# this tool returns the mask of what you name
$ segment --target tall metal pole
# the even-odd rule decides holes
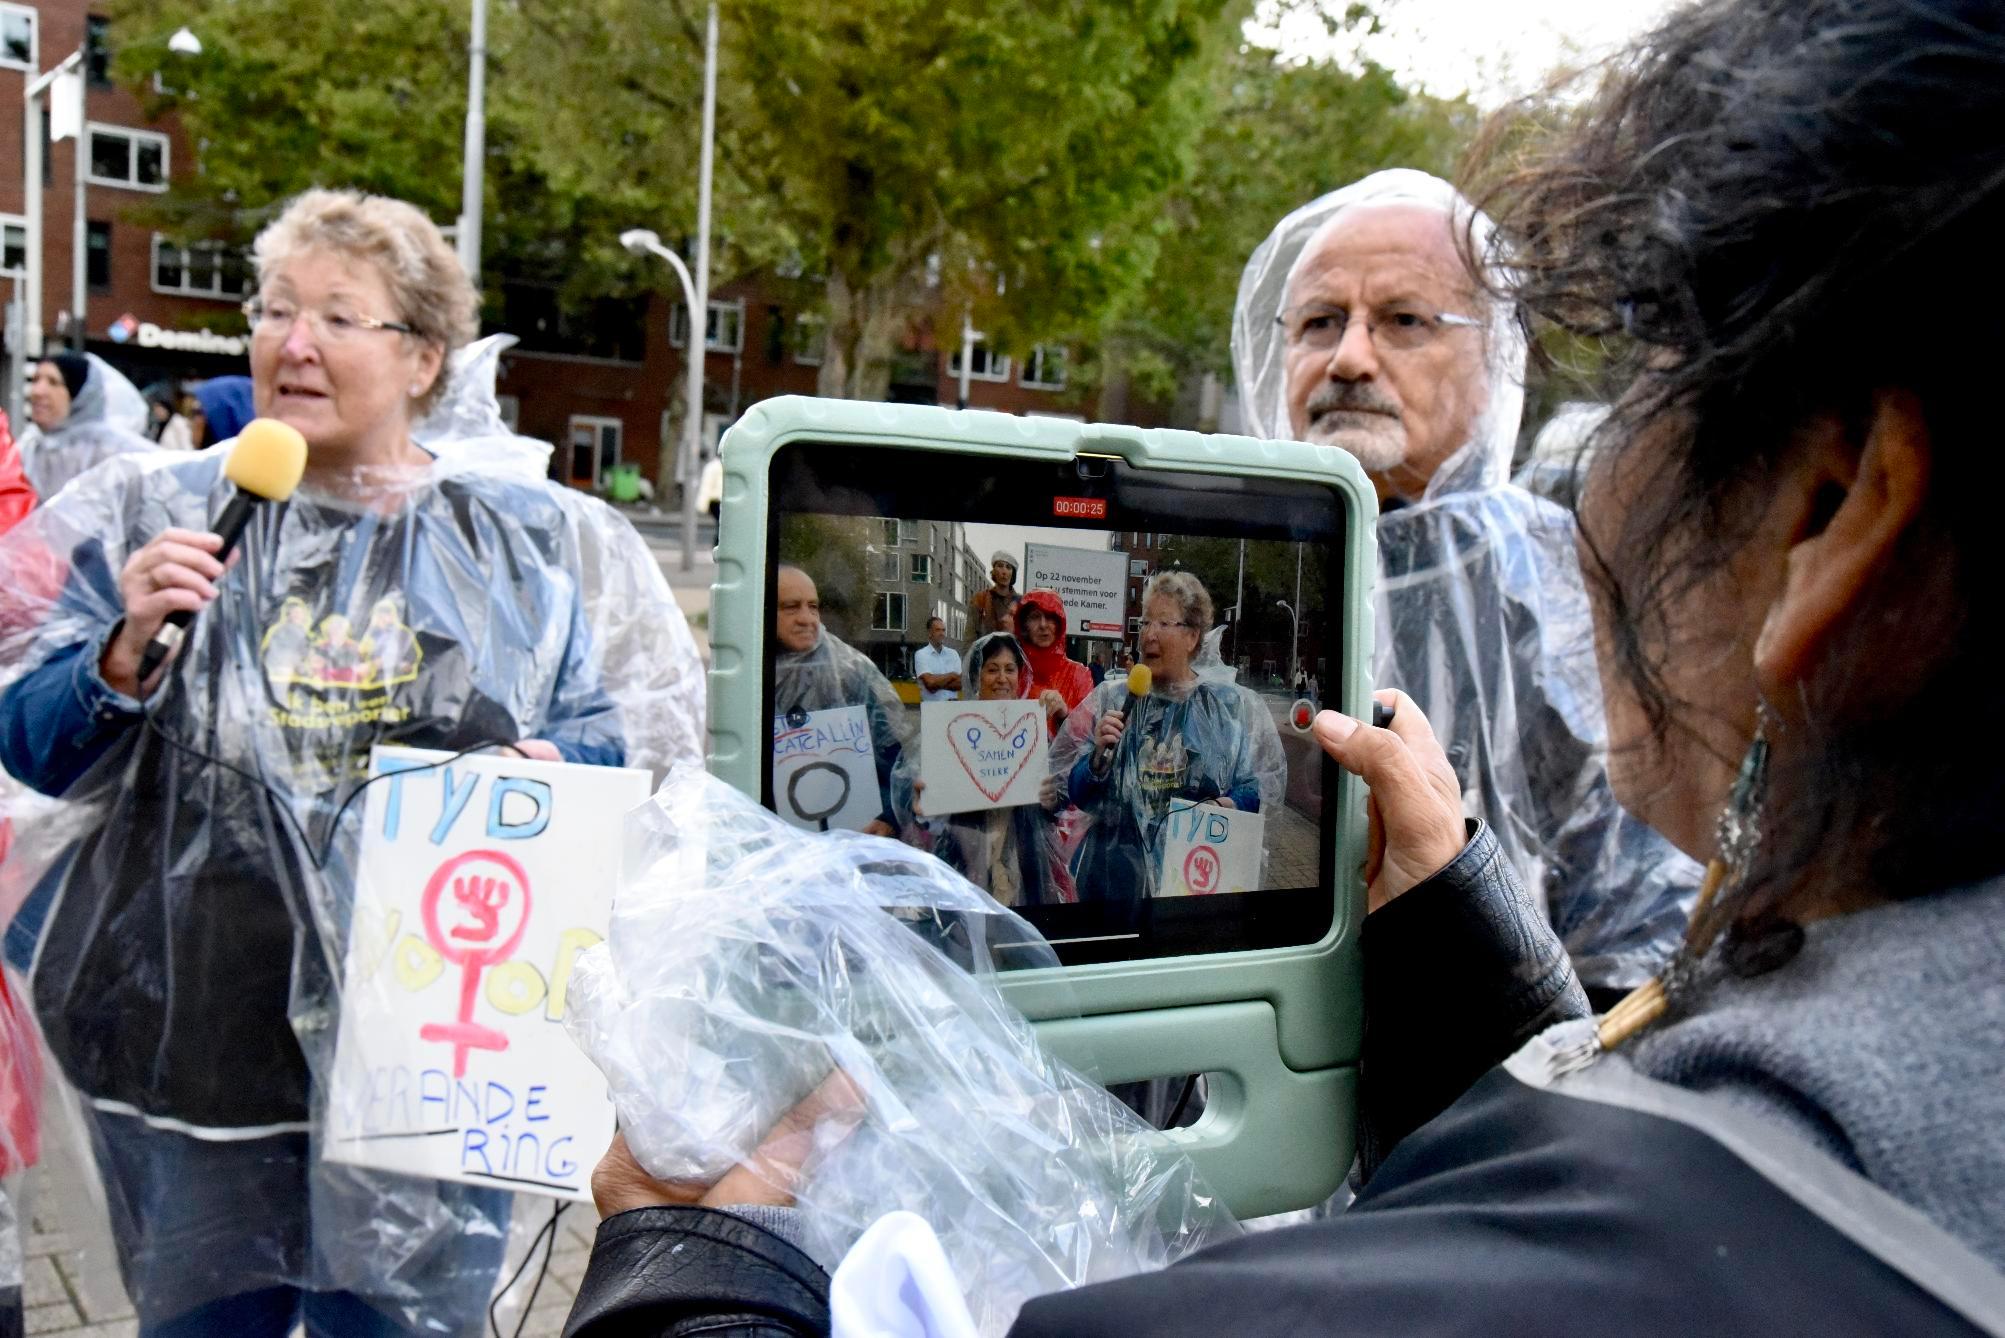
[[[87,334],[86,310],[87,296],[88,229],[86,215],[86,190],[89,144],[87,109],[88,74],[80,65],[76,78],[77,110],[73,181],[72,282],[72,335],[76,349],[81,352],[86,348]]]
[[[24,164],[25,262],[22,292],[26,347],[30,357],[43,352],[44,299],[43,294],[44,229],[42,181],[47,134],[40,99],[64,75],[74,70],[79,72],[80,99],[84,82],[81,71],[84,53],[81,48],[47,72],[24,85],[24,128],[26,137]],[[79,123],[77,169],[80,181],[85,168],[86,130]],[[80,235],[73,240],[78,248],[85,246],[85,238]]]
[[[484,192],[484,104],[487,0],[472,0],[469,58],[468,100],[464,140],[462,209],[457,230],[457,251],[463,267],[478,290],[480,280]]]
[[[31,358],[42,353],[44,308],[42,282],[43,274],[43,158],[46,135],[36,86],[32,81],[27,87],[24,99],[25,152],[24,205],[24,270],[20,290],[25,351]]]
[[[972,356],[975,343],[985,337],[972,326],[971,315],[965,308],[961,337],[960,363],[957,408],[965,409],[969,406]]]
[[[1302,565],[1304,545],[1297,542],[1297,558],[1294,595],[1294,609],[1298,610],[1302,608],[1301,597]],[[1295,660],[1297,673],[1300,665],[1299,616],[1294,631],[1295,640],[1291,645],[1291,657]]]
[[[689,406],[685,428],[683,463],[683,518],[681,570],[689,573],[694,567],[697,486],[700,473],[699,452],[702,424],[702,389],[707,347],[707,318],[718,23],[718,9],[714,0],[709,4],[706,28],[704,88],[701,131],[696,268],[686,350],[688,370]]]

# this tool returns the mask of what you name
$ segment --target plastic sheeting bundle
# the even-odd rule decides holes
[[[567,1027],[605,1073],[632,1152],[657,1178],[710,1181],[749,1157],[779,1118],[839,1068],[861,1095],[863,1114],[823,1121],[795,1192],[809,1253],[831,1268],[869,1225],[893,1209],[920,1211],[934,1226],[981,1330],[1002,1333],[1026,1299],[1048,1292],[1159,1267],[1239,1229],[1184,1156],[1097,1086],[1043,1052],[1030,1025],[1004,1002],[993,976],[998,967],[1055,966],[1051,950],[1027,924],[937,861],[884,838],[798,832],[720,781],[687,767],[629,821],[627,871],[607,942],[582,955],[571,983]]]

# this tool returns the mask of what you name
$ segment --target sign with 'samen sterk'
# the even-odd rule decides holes
[[[614,1111],[602,1076],[562,1027],[568,981],[578,954],[604,938],[621,866],[624,816],[648,798],[651,776],[645,771],[472,755],[434,767],[449,754],[378,746],[365,807],[325,1142],[327,1159],[412,1175],[589,1200],[588,1174],[614,1133]]]
[[[1037,803],[1048,765],[1045,712],[1035,700],[923,702],[920,709],[920,778],[925,787],[920,803],[925,815],[931,817]]]

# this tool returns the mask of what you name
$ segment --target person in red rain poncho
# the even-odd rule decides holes
[[[0,533],[5,533],[28,514],[37,503],[37,496],[27,481],[23,472],[18,449],[12,437],[8,418],[4,411],[0,411]]]
[[[1048,731],[1054,735],[1071,710],[1092,691],[1093,683],[1089,667],[1065,655],[1067,620],[1064,605],[1055,591],[1037,588],[1021,597],[1015,615],[1015,630],[1031,665],[1033,692],[1046,711]]]

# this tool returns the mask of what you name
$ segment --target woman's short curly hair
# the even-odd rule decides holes
[[[1159,596],[1171,598],[1179,605],[1180,620],[1200,635],[1211,628],[1214,612],[1212,598],[1200,580],[1189,571],[1171,570],[1156,573],[1146,581],[1143,593],[1143,607]]]
[[[385,281],[397,309],[395,318],[415,328],[415,338],[438,347],[446,357],[475,337],[479,299],[456,254],[425,213],[405,201],[346,189],[311,189],[290,200],[279,216],[258,234],[252,253],[259,283],[292,257],[307,251],[323,251],[372,265]],[[429,410],[444,392],[447,377],[445,367],[416,406],[419,413]]]

